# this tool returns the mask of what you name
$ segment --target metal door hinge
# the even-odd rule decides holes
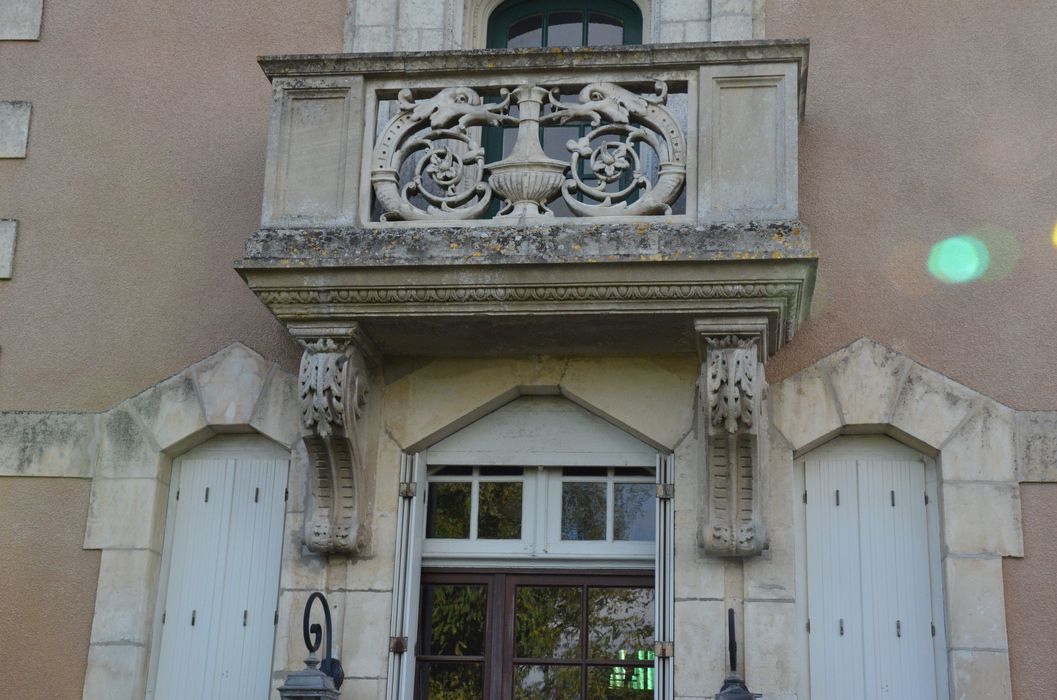
[[[807,504],[808,500],[808,497],[806,489],[803,493],[802,498],[803,503]]]
[[[165,624],[167,612],[165,611],[163,611],[163,615],[162,616],[161,621],[163,625]]]
[[[674,642],[670,641],[654,641],[654,653],[656,658],[670,658],[674,656]]]
[[[835,505],[839,507],[840,505],[840,492],[838,488],[835,492]]]
[[[400,497],[409,499],[414,498],[417,494],[417,483],[413,481],[400,483],[399,492]]]
[[[930,623],[931,631],[931,636],[934,637],[936,636],[936,627],[934,623]]]
[[[404,654],[407,650],[407,645],[408,641],[407,637],[401,636],[396,637],[390,637],[389,648],[389,652],[397,654]]]
[[[809,635],[811,632],[811,624],[810,620],[807,620],[805,625],[806,631]]]
[[[248,610],[244,609],[244,611],[242,621],[242,626],[246,627],[247,626],[248,618]]]
[[[194,626],[196,622],[196,610],[192,610],[191,622],[191,626]]]
[[[924,496],[924,502],[927,507],[929,504],[929,497],[927,493],[925,493]]]
[[[890,499],[891,507],[895,507],[896,503],[894,490],[890,490]]]
[[[208,503],[209,501],[209,497],[210,489],[211,488],[207,487],[205,489],[204,502]]]
[[[659,499],[669,500],[674,498],[674,484],[657,484],[656,492]]]
[[[178,501],[180,496],[180,491],[181,490],[177,489],[175,499],[176,500]]]
[[[287,488],[285,489],[284,490],[284,501],[288,501],[289,499],[289,489]]]
[[[278,614],[278,610],[276,609],[274,613],[273,624],[273,625],[277,625],[278,623],[279,616]]]
[[[260,490],[258,486],[255,490],[254,502],[258,504],[259,500]]]

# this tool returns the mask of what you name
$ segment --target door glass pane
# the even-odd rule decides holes
[[[479,488],[478,539],[521,539],[522,500],[522,484],[515,482],[481,482]]]
[[[453,483],[430,483],[427,511],[427,528],[426,536],[430,538],[449,538],[464,539],[469,537],[470,531],[471,495],[472,485],[468,482],[457,482]]]
[[[542,15],[535,15],[518,20],[510,25],[508,30],[506,47],[511,48],[542,47]]]
[[[547,47],[553,47],[583,46],[583,12],[552,12],[548,18],[548,26]]]
[[[588,667],[588,690],[587,697],[593,700],[644,700],[653,698],[654,674],[654,669],[652,665],[643,667]]]
[[[480,656],[484,654],[487,605],[487,587],[483,585],[462,585],[426,584],[423,591],[421,644],[425,654],[435,656]]]
[[[432,700],[481,700],[484,696],[483,663],[463,663],[429,662],[420,664],[419,671],[423,680],[423,691],[420,697]]]
[[[577,666],[519,665],[514,666],[514,700],[578,700],[580,696],[580,680],[581,668]]]
[[[580,658],[581,587],[545,587],[519,586],[516,591],[515,610],[515,656],[519,658],[548,659],[563,659]]]
[[[564,482],[562,489],[561,536],[563,540],[606,540],[606,483]]]
[[[589,17],[587,46],[622,45],[624,36],[623,24],[620,19],[597,13],[590,13]]]
[[[588,657],[595,659],[637,659],[641,654],[645,654],[652,645],[654,616],[654,592],[652,588],[607,587],[588,589]]]
[[[655,485],[647,483],[615,483],[614,488],[614,540],[654,541],[656,496]]]

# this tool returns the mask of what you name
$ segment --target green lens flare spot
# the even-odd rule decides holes
[[[959,284],[979,279],[987,270],[990,264],[990,256],[987,246],[977,238],[967,235],[959,235],[942,240],[935,244],[930,251],[927,264],[929,272],[936,278],[946,283]]]

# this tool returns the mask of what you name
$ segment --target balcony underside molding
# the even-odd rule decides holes
[[[633,262],[561,263],[393,264],[355,267],[344,265],[301,267],[276,261],[243,260],[239,271],[259,298],[287,327],[305,323],[336,324],[358,322],[385,355],[491,355],[545,353],[593,353],[692,352],[695,348],[694,321],[701,318],[754,315],[767,318],[766,349],[772,354],[791,339],[806,316],[814,283],[815,258],[808,256],[759,259],[731,254],[720,260],[637,260]]]

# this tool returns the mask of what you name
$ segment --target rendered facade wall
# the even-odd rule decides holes
[[[91,481],[77,478],[38,478],[5,476],[0,478],[0,588],[0,639],[3,643],[5,661],[0,664],[0,698],[28,697],[76,698],[81,696],[100,558],[99,553],[82,549]],[[42,674],[42,663],[49,669]]]

